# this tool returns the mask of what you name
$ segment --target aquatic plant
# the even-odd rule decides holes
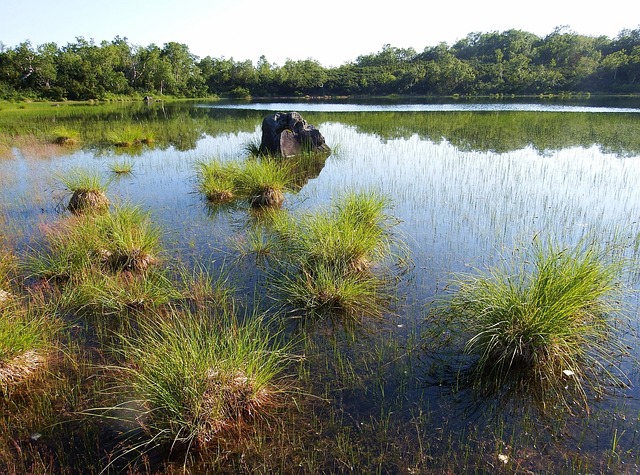
[[[62,126],[56,126],[50,133],[53,138],[52,142],[59,145],[70,146],[77,145],[80,140],[80,132],[74,129],[68,127]]]
[[[109,168],[114,174],[121,175],[131,174],[133,169],[133,162],[125,159],[120,161],[109,164]]]
[[[99,172],[80,168],[74,168],[62,174],[57,175],[59,180],[71,195],[67,208],[74,214],[78,214],[90,212],[100,213],[105,212],[108,208],[110,203],[105,193],[109,183],[109,181],[102,178]]]
[[[112,212],[95,217],[92,223],[85,221],[84,223],[94,227],[98,235],[101,245],[95,252],[102,261],[111,269],[117,271],[127,271],[140,272],[145,270],[156,263],[159,253],[160,229],[151,221],[149,213],[144,211],[139,206],[127,205],[122,205],[114,208]],[[91,229],[85,230],[90,233]]]
[[[40,248],[32,250],[25,256],[24,266],[28,275],[49,280],[64,281],[97,268],[104,272],[143,272],[156,263],[160,249],[160,231],[151,221],[149,215],[140,208],[132,205],[117,206],[110,212],[104,214],[76,216],[56,224],[45,231],[45,245]]]
[[[52,321],[41,313],[27,307],[17,298],[12,298],[4,302],[0,302],[0,389],[4,390],[9,385],[22,380],[30,375],[46,362],[48,352],[51,346],[51,338],[53,327]]]
[[[166,273],[158,269],[152,269],[142,273],[127,272],[113,273],[105,273],[99,268],[88,268],[82,274],[74,277],[66,284],[59,298],[59,305],[68,312],[89,317],[115,317],[118,322],[128,318],[132,315],[155,310],[180,299],[182,295],[179,290]]]
[[[284,199],[284,192],[291,181],[291,174],[289,169],[286,165],[274,160],[264,158],[259,160],[253,159],[244,162],[236,161],[224,161],[216,159],[197,163],[197,178],[199,191],[206,196],[209,201],[215,203],[225,202],[237,198],[247,199],[253,208],[279,207]]]
[[[272,224],[276,240],[274,246],[277,250],[274,278],[274,285],[288,306],[312,314],[323,314],[340,315],[348,321],[356,321],[365,316],[382,316],[385,302],[391,301],[388,261],[401,255],[404,247],[401,240],[391,231],[397,222],[384,212],[388,202],[384,197],[373,191],[345,193],[336,200],[330,210],[322,210],[295,217],[284,214],[274,215]]]
[[[287,353],[290,347],[282,344],[267,329],[265,323],[259,315],[247,315],[240,324],[235,315],[225,312],[214,319],[196,312],[175,310],[140,321],[137,336],[126,335],[122,340],[122,347],[115,348],[126,363],[117,369],[114,390],[123,403],[113,410],[122,411],[129,407],[148,439],[135,442],[137,450],[143,451],[153,447],[164,446],[170,451],[174,449],[189,451],[215,447],[218,440],[232,432],[236,434],[255,419],[266,417],[274,407],[281,403],[281,396],[286,387],[280,380],[282,371],[290,360]],[[97,410],[111,418],[111,411]]]
[[[107,139],[109,142],[117,147],[130,147],[143,144],[150,144],[154,142],[154,136],[152,132],[138,125],[125,125],[123,128],[111,130],[107,135]]]
[[[284,200],[284,193],[288,188],[292,180],[291,171],[287,165],[279,161],[272,159],[263,158],[259,160],[247,160],[234,179],[234,187],[238,195],[246,197],[253,208],[280,207]]]
[[[234,180],[239,170],[240,164],[235,161],[224,161],[216,159],[205,161],[199,161],[196,166],[197,168],[197,179],[199,192],[205,195],[208,200],[213,203],[222,203],[234,199]]]
[[[611,349],[616,348],[615,331],[615,318],[620,312],[620,280],[621,263],[611,259],[593,245],[564,248],[551,244],[543,245],[536,239],[528,256],[528,260],[517,269],[493,268],[484,274],[460,275],[451,283],[456,290],[446,301],[442,311],[453,319],[453,324],[462,326],[466,341],[464,352],[474,358],[471,374],[471,383],[478,389],[500,390],[515,380],[517,384],[537,390],[551,401],[553,395],[568,405],[571,398],[565,388],[571,387],[586,407],[588,388],[597,390],[609,383],[620,384],[620,377],[612,360]]]

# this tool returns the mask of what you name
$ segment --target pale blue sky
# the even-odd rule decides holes
[[[336,66],[355,59],[360,55],[380,51],[385,43],[398,47],[412,47],[419,51],[443,41],[450,44],[472,32],[502,31],[513,28],[525,30],[544,37],[556,27],[564,24],[578,34],[615,36],[623,29],[639,28],[640,4],[635,0],[611,0],[594,3],[572,0],[532,0],[521,2],[510,0],[402,0],[379,2],[372,0],[328,0],[277,2],[265,0],[93,0],[0,0],[0,41],[10,48],[28,39],[35,46],[49,41],[63,46],[80,36],[100,42],[119,36],[128,38],[131,44],[146,46],[152,43],[161,46],[169,40],[187,44],[191,52],[201,57],[210,56],[256,61],[263,54],[270,62],[282,65],[288,59],[316,59],[325,66]]]

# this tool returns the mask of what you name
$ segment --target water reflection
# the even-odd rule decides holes
[[[227,109],[273,111],[332,112],[500,112],[507,111],[528,112],[619,113],[640,113],[640,108],[630,107],[616,107],[529,103],[485,103],[405,104],[367,104],[345,103],[291,102],[270,102],[266,103],[252,102],[248,103],[197,104],[197,107],[219,109]]]

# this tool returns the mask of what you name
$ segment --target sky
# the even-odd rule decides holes
[[[255,64],[263,54],[269,62],[282,66],[288,59],[297,60],[314,59],[326,67],[333,67],[356,60],[358,56],[378,52],[387,44],[400,48],[413,48],[419,52],[443,42],[450,45],[474,32],[489,32],[519,29],[544,37],[561,25],[578,34],[615,38],[621,30],[640,28],[640,4],[635,0],[610,0],[596,3],[572,0],[531,0],[524,2],[509,0],[399,0],[382,2],[373,0],[327,0],[278,2],[265,0],[73,0],[0,0],[0,41],[8,48],[29,40],[34,47],[51,41],[61,47],[81,37],[99,42],[112,40],[117,36],[127,39],[130,44],[144,46],[154,43],[159,46],[172,41],[186,44],[191,52],[199,57],[232,58],[236,61],[250,60]]]

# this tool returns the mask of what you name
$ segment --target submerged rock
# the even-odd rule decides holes
[[[326,153],[330,152],[330,148],[326,145],[325,140],[320,131],[313,126],[307,123],[298,112],[290,112],[286,113],[280,112],[264,117],[262,125],[262,139],[260,147],[260,152],[264,154],[275,155],[281,156],[285,158],[299,155],[304,152],[315,152]]]

